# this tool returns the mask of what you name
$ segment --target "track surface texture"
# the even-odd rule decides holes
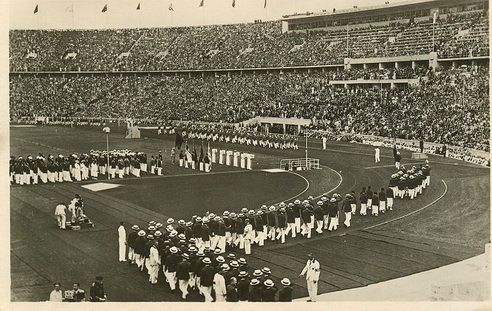
[[[110,149],[130,149],[155,154],[161,149],[165,159],[164,177],[146,176],[139,179],[111,180],[122,187],[95,193],[80,186],[93,182],[20,187],[10,186],[11,249],[11,301],[46,301],[54,283],[58,281],[66,288],[79,281],[86,292],[96,275],[104,275],[106,290],[111,301],[180,301],[180,295],[171,293],[160,274],[158,286],[149,285],[147,275],[124,263],[118,263],[117,227],[120,221],[134,224],[142,225],[151,220],[165,221],[168,217],[188,219],[192,215],[212,211],[218,213],[224,210],[236,211],[245,206],[253,208],[297,197],[317,196],[329,191],[343,194],[370,185],[374,190],[386,185],[393,168],[392,150],[383,148],[380,163],[374,164],[373,147],[339,142],[330,142],[327,150],[321,150],[321,141],[309,141],[309,156],[320,159],[322,170],[296,173],[263,173],[262,168],[277,168],[281,158],[304,157],[304,150],[277,150],[231,145],[231,149],[255,153],[254,171],[246,171],[214,164],[213,174],[202,174],[170,164],[169,151],[174,142],[172,138],[126,140],[119,134],[110,134]],[[295,298],[307,296],[306,281],[297,277],[305,264],[307,252],[312,252],[322,264],[319,294],[362,286],[405,276],[462,260],[483,252],[484,244],[490,241],[489,228],[490,175],[489,169],[431,155],[429,159],[432,169],[431,186],[414,200],[395,200],[395,210],[375,218],[354,216],[351,229],[342,228],[332,233],[314,234],[312,239],[288,239],[286,244],[268,243],[262,248],[254,247],[252,255],[246,257],[251,268],[271,267],[275,284],[285,276],[293,282]],[[105,136],[98,130],[57,127],[37,127],[33,128],[11,128],[11,154],[16,155],[80,152],[105,148]],[[67,202],[78,192],[86,201],[87,213],[96,225],[93,229],[78,231],[58,231],[53,209],[58,201]],[[403,163],[415,163],[408,152],[402,151]],[[195,294],[189,298],[193,301],[201,301]]]

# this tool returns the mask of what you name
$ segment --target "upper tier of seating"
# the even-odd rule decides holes
[[[440,57],[461,57],[489,55],[488,44],[488,12],[473,11],[455,15],[442,15],[434,25],[432,18],[417,22],[391,23],[384,26],[365,26],[311,31],[282,33],[280,22],[264,22],[258,23],[195,27],[110,30],[70,30],[64,31],[42,30],[10,30],[10,71],[125,71],[240,68],[274,67],[342,64],[345,57],[362,58],[366,57],[426,54],[435,50]]]

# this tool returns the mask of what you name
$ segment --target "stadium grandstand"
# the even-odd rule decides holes
[[[432,142],[444,143],[483,150],[489,149],[488,98],[488,3],[483,1],[408,1],[403,4],[355,9],[330,13],[288,16],[281,21],[231,25],[172,28],[103,30],[14,30],[10,32],[10,78],[11,118],[20,119],[42,114],[61,117],[126,117],[236,123],[258,116],[314,119],[324,129],[412,139],[423,137]],[[412,128],[412,115],[426,116],[423,124]],[[448,97],[461,99],[456,109],[447,109]],[[453,130],[452,119],[464,122],[466,130]],[[451,81],[454,87],[445,92],[446,84]],[[378,101],[371,114],[366,113],[374,103]],[[447,117],[436,122],[444,110]],[[45,102],[45,107],[38,107],[37,102]],[[352,105],[359,100],[359,106]]]
[[[41,214],[34,226],[52,225],[43,204],[63,205],[62,201],[80,202],[80,192],[94,217],[88,232],[95,241],[88,241],[81,235],[61,236],[66,233],[50,232],[56,239],[46,239],[28,251],[19,250],[11,241],[14,267],[33,266],[32,271],[67,280],[61,271],[69,269],[72,261],[82,266],[73,268],[87,281],[89,273],[106,273],[116,281],[110,286],[116,301],[213,301],[197,282],[187,299],[188,285],[171,284],[167,269],[158,281],[172,291],[141,289],[156,283],[161,270],[137,262],[139,271],[148,271],[151,278],[143,280],[114,264],[117,254],[106,249],[109,242],[115,244],[117,224],[139,223],[162,220],[166,246],[174,245],[175,228],[183,227],[176,246],[161,249],[168,255],[187,252],[185,245],[208,241],[195,231],[196,218],[221,221],[238,211],[238,218],[262,219],[262,212],[283,213],[278,207],[312,193],[302,204],[323,206],[320,198],[339,205],[358,210],[344,210],[346,223],[329,223],[327,218],[316,219],[318,235],[303,217],[302,230],[285,240],[283,228],[268,225],[268,240],[257,227],[253,255],[229,237],[218,254],[208,247],[210,257],[219,258],[230,252],[230,263],[238,264],[236,257],[245,256],[250,266],[240,264],[252,277],[265,266],[261,281],[267,289],[272,280],[287,287],[305,263],[308,248],[317,258],[334,256],[334,266],[321,262],[326,277],[320,283],[320,293],[334,292],[395,279],[467,259],[482,252],[489,234],[482,229],[490,226],[489,207],[490,128],[489,81],[489,1],[477,0],[412,0],[381,5],[290,14],[276,20],[236,24],[151,28],[64,30],[47,29],[9,30],[9,113],[11,128],[11,163],[23,163],[25,154],[39,154],[35,161],[45,161],[44,154],[60,154],[60,175],[70,164],[69,182],[56,183],[57,173],[43,185],[25,184],[23,171],[11,164],[12,220],[28,223]],[[366,213],[359,210],[371,183],[375,202],[396,190],[395,212]],[[40,276],[38,288],[27,294],[19,280],[13,285],[12,300],[39,300],[48,286]],[[407,169],[420,179],[411,195],[408,187],[388,186],[388,180],[403,177]],[[384,244],[407,236],[396,226],[409,216],[413,236],[393,249]],[[246,153],[254,168],[238,165],[228,167],[214,158],[218,155],[237,160]],[[312,295],[305,281],[292,281],[295,299]],[[13,225],[12,237],[35,239],[31,229]],[[479,206],[458,226],[458,206]],[[31,259],[38,256],[61,268],[42,269]],[[69,251],[58,259],[49,252],[63,244]],[[442,231],[452,236],[463,234],[465,242],[453,242],[452,237],[441,238]],[[227,296],[214,287],[214,301]],[[394,233],[375,237],[388,226]],[[74,174],[72,165],[87,169]],[[309,161],[315,162],[318,169],[310,171]],[[419,227],[419,212],[427,213]],[[233,236],[241,236],[247,221]],[[252,193],[238,193],[239,185]],[[139,173],[125,174],[123,167],[130,169]],[[92,182],[104,189],[92,190]],[[268,265],[277,269],[271,277]],[[208,171],[197,167],[206,162]],[[433,183],[429,185],[431,163]],[[350,269],[342,266],[351,260]],[[100,252],[92,257],[92,248]],[[75,257],[88,256],[87,261]],[[201,149],[199,161],[196,149]]]

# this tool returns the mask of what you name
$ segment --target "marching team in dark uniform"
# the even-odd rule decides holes
[[[296,200],[287,204],[281,203],[277,206],[262,206],[258,211],[242,208],[239,213],[224,211],[222,216],[209,213],[202,217],[196,215],[192,217],[191,221],[168,219],[165,226],[152,220],[145,229],[136,225],[132,226],[132,231],[128,235],[128,256],[130,264],[136,264],[139,270],[148,272],[150,284],[158,284],[157,279],[163,274],[165,282],[171,291],[180,293],[183,300],[188,299],[190,291],[195,291],[202,295],[205,301],[292,301],[292,288],[288,279],[282,279],[280,289],[272,282],[270,269],[266,268],[251,271],[244,258],[236,259],[236,255],[232,253],[225,257],[226,252],[243,252],[249,255],[251,245],[264,246],[266,240],[278,243],[285,243],[287,237],[295,238],[298,234],[307,239],[311,238],[313,229],[317,234],[337,230],[342,213],[344,217],[344,226],[349,227],[353,215],[357,214],[357,206],[359,201],[359,214],[365,216],[369,208],[374,216],[393,210],[394,198],[402,198],[401,191],[405,192],[403,198],[419,194],[430,183],[430,168],[427,162],[418,169],[414,167],[408,171],[402,165],[399,172],[392,175],[388,187],[373,190],[369,187],[364,187],[357,199],[354,191],[343,196],[336,194],[331,195],[326,194],[316,201],[312,196],[303,201]],[[152,253],[158,257],[153,259]]]

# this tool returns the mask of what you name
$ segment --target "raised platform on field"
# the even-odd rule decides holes
[[[415,159],[426,159],[428,158],[426,154],[424,153],[414,152],[413,154],[412,152],[412,157],[410,158]]]
[[[280,162],[280,169],[282,169],[290,171],[305,170],[320,169],[319,160],[320,159],[308,158],[298,158],[296,159],[282,159]]]

